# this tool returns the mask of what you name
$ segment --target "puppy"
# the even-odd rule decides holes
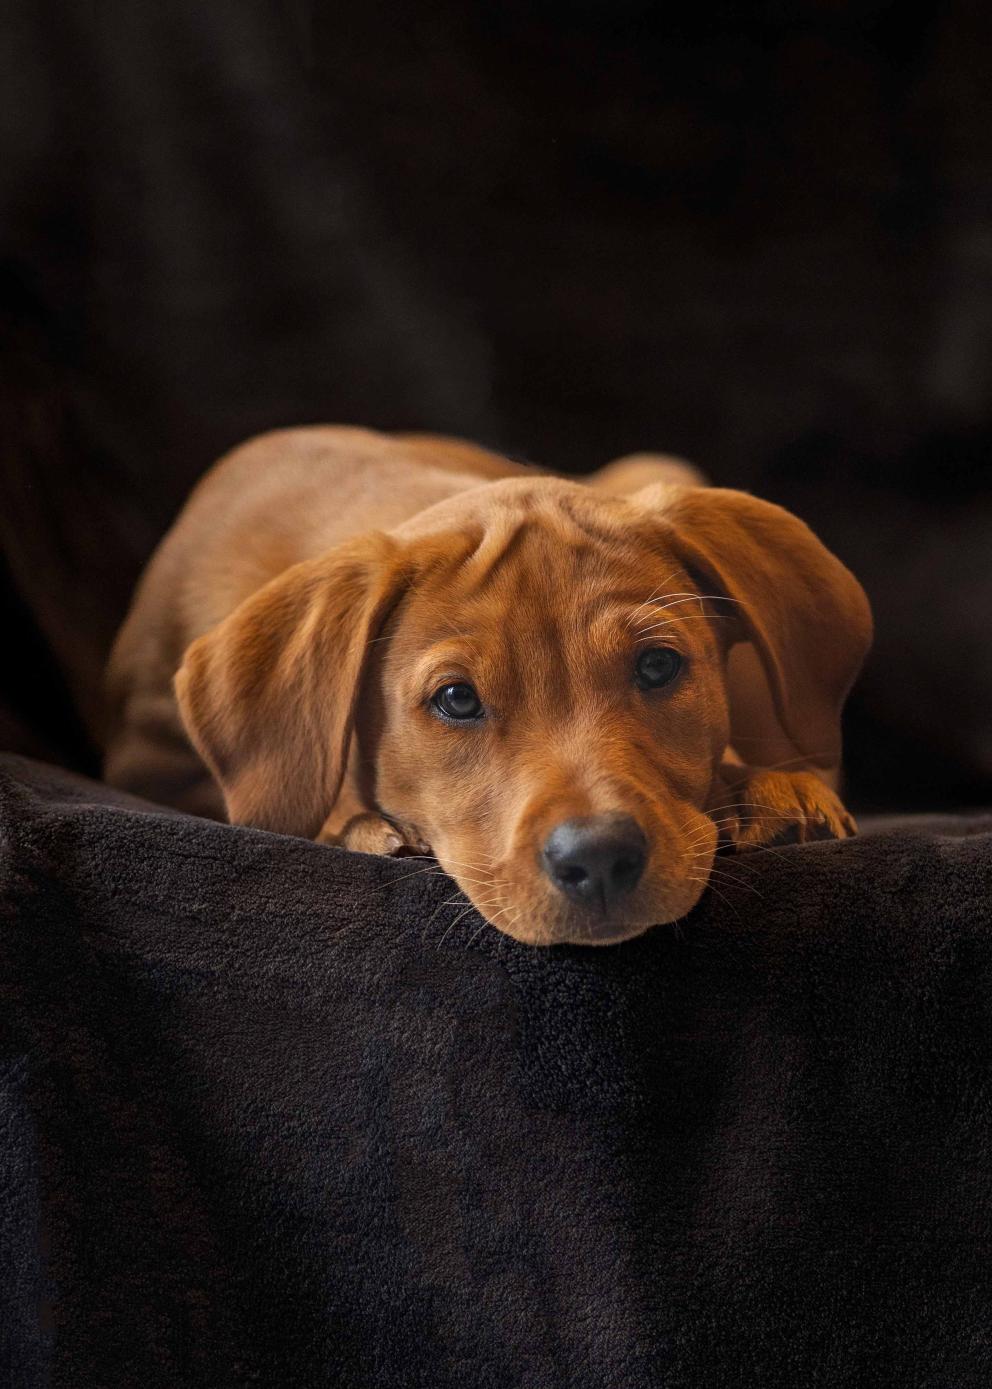
[[[457,441],[324,426],[271,433],[223,458],[201,481],[141,581],[110,661],[106,777],[120,788],[197,813],[375,853],[431,852],[482,914],[503,932],[532,944],[616,942],[684,916],[702,895],[721,839],[746,848],[778,839],[849,835],[855,828],[831,784],[840,762],[840,713],[871,639],[870,608],[856,579],[794,515],[744,493],[701,487],[689,466],[643,454],[609,465],[583,483],[547,475]]]

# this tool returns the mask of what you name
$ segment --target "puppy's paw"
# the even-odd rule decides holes
[[[753,770],[745,780],[733,787],[729,801],[734,800],[725,829],[728,837],[739,851],[783,843],[800,843],[826,839],[841,839],[857,833],[856,823],[835,792],[813,773]]]
[[[373,812],[362,812],[351,817],[341,828],[332,831],[325,825],[317,836],[317,842],[328,843],[354,851],[389,856],[400,856],[413,853],[420,854],[429,852],[429,848],[416,838],[406,836],[401,830]]]

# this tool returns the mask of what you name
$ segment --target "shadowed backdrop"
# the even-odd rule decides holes
[[[512,0],[495,8],[451,0],[347,0],[329,7],[261,0],[140,0],[102,5],[9,0],[0,43],[6,90],[0,101],[0,586],[6,610],[0,745],[91,772],[98,764],[100,669],[140,568],[200,473],[226,448],[262,428],[321,420],[452,432],[576,473],[630,449],[656,448],[690,455],[717,483],[748,488],[797,510],[862,578],[877,612],[878,645],[848,713],[849,792],[856,809],[952,807],[992,800],[992,466],[992,116],[989,10],[975,3],[697,5],[684,14],[641,0]]]

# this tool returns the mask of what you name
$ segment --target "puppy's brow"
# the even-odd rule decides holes
[[[505,528],[487,535],[482,544],[466,562],[466,567],[469,571],[470,592],[476,592],[486,587],[500,569],[513,557],[528,533],[529,528],[525,517],[508,524]]]
[[[484,664],[479,648],[470,638],[453,638],[432,645],[418,655],[410,671],[411,677],[420,688],[427,689],[439,680],[463,678],[469,675],[474,679],[479,678],[484,672],[480,669]]]

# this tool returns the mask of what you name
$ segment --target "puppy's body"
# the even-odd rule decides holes
[[[702,890],[719,830],[759,843],[787,824],[845,834],[850,822],[826,785],[839,759],[838,710],[868,641],[868,611],[856,582],[793,517],[739,494],[700,491],[688,465],[645,455],[620,460],[582,484],[552,477],[457,441],[328,427],[270,433],[239,448],[206,475],[150,564],[111,657],[106,775],[115,785],[181,808],[374,850],[429,846],[481,909],[511,934],[537,941],[618,939],[686,911]],[[592,825],[608,845],[614,822],[637,829],[636,882],[614,902],[606,874],[596,905],[582,899],[547,857],[556,827]],[[685,671],[669,692],[633,690],[629,667],[658,642]],[[486,709],[470,721],[439,714],[435,688],[478,688]],[[629,863],[626,840],[609,862]]]

